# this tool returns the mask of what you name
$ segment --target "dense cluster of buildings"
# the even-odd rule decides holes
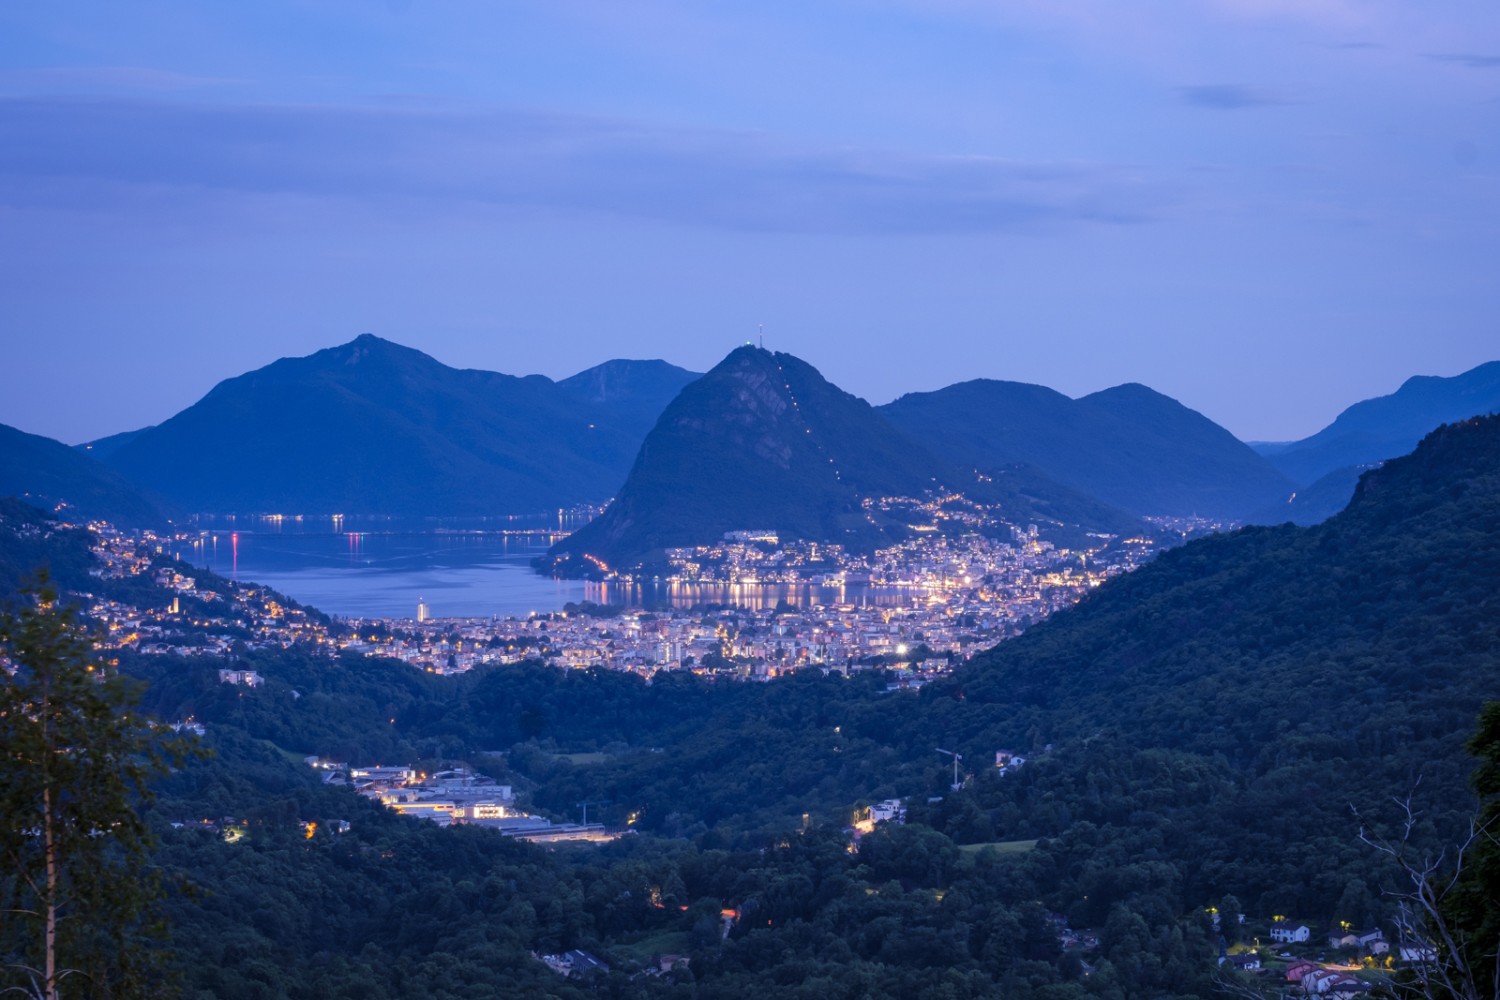
[[[625,671],[688,670],[731,678],[766,679],[807,666],[846,672],[872,666],[898,670],[906,684],[918,684],[1078,599],[1112,575],[1134,568],[1155,551],[1152,539],[1090,535],[1082,548],[1061,548],[1039,538],[1035,526],[1011,527],[989,523],[963,503],[887,498],[871,504],[886,517],[898,502],[915,529],[907,540],[869,555],[852,555],[839,546],[779,538],[772,530],[731,531],[717,544],[668,551],[674,574],[665,585],[683,589],[654,609],[591,606],[523,617],[328,620],[252,583],[209,588],[158,559],[165,541],[150,534],[130,535],[96,524],[96,576],[116,578],[146,574],[173,595],[170,605],[147,610],[98,597],[90,611],[107,628],[107,644],[153,653],[230,655],[235,650],[290,646],[393,657],[435,674],[460,673],[478,666],[537,660],[561,667],[595,667]]]
[[[346,783],[358,793],[401,814],[429,820],[441,826],[465,824],[490,828],[517,839],[543,843],[567,841],[601,842],[616,839],[620,833],[606,831],[602,824],[558,823],[517,809],[512,787],[498,783],[465,767],[457,767],[428,774],[410,766],[351,767],[344,763],[313,756],[305,759],[307,764],[323,773],[325,783]]]
[[[845,671],[872,665],[907,669],[917,681],[1023,630],[1027,625],[1075,602],[1108,577],[1138,566],[1155,551],[1151,539],[1092,536],[1088,548],[1068,550],[1039,539],[1034,525],[1004,540],[980,533],[920,535],[866,557],[849,557],[839,546],[800,541],[781,542],[772,531],[731,531],[719,544],[669,550],[669,558],[679,573],[667,585],[723,584],[723,589],[692,591],[700,597],[722,598],[706,605],[643,609],[596,608],[516,618],[430,619],[417,621],[351,620],[347,647],[371,655],[390,655],[436,673],[462,672],[479,665],[535,658],[563,667],[598,667],[647,673],[662,669],[682,669],[760,679],[808,666]]]

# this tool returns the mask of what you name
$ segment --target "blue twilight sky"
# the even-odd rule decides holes
[[[1500,355],[1500,11],[1493,0],[618,0],[270,0],[224,5],[191,0],[13,0],[0,12],[0,422],[74,442],[159,421],[197,399],[221,378],[373,332],[461,366],[561,377],[611,357],[658,357],[703,371],[765,324],[767,346],[797,354],[872,403],[978,376],[1045,383],[1073,396],[1134,380],[1174,396],[1250,440],[1304,437],[1356,399],[1392,391],[1411,373],[1452,375]]]

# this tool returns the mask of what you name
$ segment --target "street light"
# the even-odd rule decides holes
[[[959,765],[963,755],[940,748],[936,748],[936,752],[947,755],[953,758],[954,777],[952,786],[952,790],[956,791],[961,788],[961,784],[959,780]]]

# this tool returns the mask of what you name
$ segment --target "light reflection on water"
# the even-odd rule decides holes
[[[261,583],[330,614],[354,617],[415,617],[418,601],[423,598],[435,617],[521,616],[562,610],[568,602],[683,608],[709,604],[731,604],[757,609],[772,608],[782,601],[797,605],[845,603],[908,607],[917,597],[915,590],[864,586],[816,587],[804,584],[602,583],[556,580],[537,574],[529,564],[559,538],[557,518],[538,516],[527,523],[516,518],[438,522],[387,518],[275,518],[271,517],[200,518],[197,536],[178,541],[171,552],[183,561],[240,581]]]
[[[175,554],[186,562],[244,582],[259,582],[334,615],[368,617],[414,617],[419,599],[424,598],[434,616],[451,617],[514,615],[561,609],[566,602],[586,599],[583,582],[554,580],[535,574],[529,563],[548,548],[547,540],[489,535],[454,535],[423,533],[364,533],[357,536],[311,535],[267,535],[241,531],[236,541],[219,532],[194,545],[180,546]]]
[[[775,608],[782,601],[797,606],[844,604],[895,607],[909,606],[922,596],[913,588],[877,587],[860,584],[840,586],[814,586],[807,584],[771,584],[677,583],[664,581],[631,584],[613,583],[590,584],[590,600],[596,603],[643,607],[669,606],[683,608],[714,604],[728,604],[758,610]]]

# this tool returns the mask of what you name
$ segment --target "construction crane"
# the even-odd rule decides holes
[[[963,755],[940,748],[936,748],[936,752],[949,756],[953,759],[954,777],[952,786],[952,790],[957,791],[962,787],[959,778],[959,766]]]
[[[611,804],[611,800],[587,800],[575,804],[582,809],[582,821],[581,825],[588,826],[588,813],[587,811],[589,806],[602,806]]]

